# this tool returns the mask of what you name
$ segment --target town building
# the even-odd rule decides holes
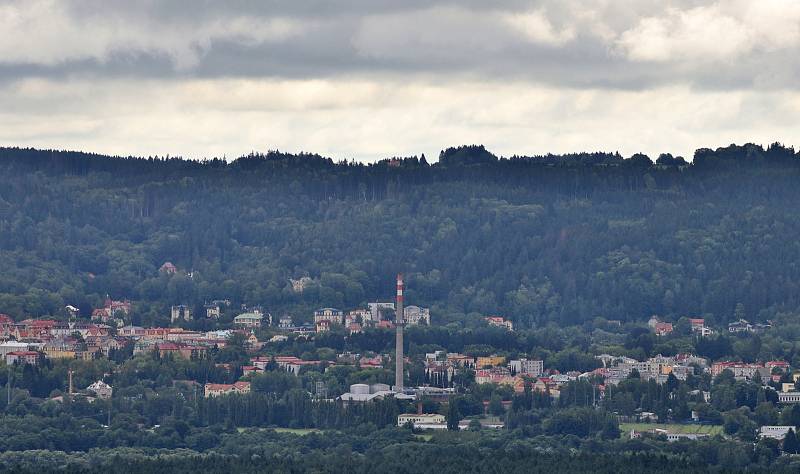
[[[92,384],[87,387],[87,390],[95,394],[96,397],[103,400],[111,398],[113,393],[113,388],[101,380],[98,380]]]
[[[234,324],[239,327],[250,328],[258,328],[262,326],[263,315],[259,310],[255,310],[251,312],[246,312],[239,315],[234,318]]]
[[[753,333],[759,333],[771,328],[771,324],[767,323],[768,324],[758,323],[752,324],[744,319],[739,319],[739,320],[728,325],[728,329],[730,333],[742,333],[746,332]]]
[[[507,359],[503,356],[491,355],[493,356],[477,357],[475,364],[477,368],[491,367],[496,366],[504,365]]]
[[[800,403],[800,392],[796,391],[789,392],[778,392],[778,399],[779,403],[787,404],[791,404]]]
[[[306,276],[297,279],[289,279],[292,287],[293,292],[297,293],[301,293],[314,281],[310,277]]]
[[[543,374],[544,370],[543,360],[531,360],[522,358],[522,359],[509,361],[509,368],[517,374],[523,374],[534,377],[537,377]]]
[[[759,427],[758,437],[763,439],[764,438],[768,438],[777,440],[782,441],[785,437],[788,432],[794,428],[791,426],[776,426],[767,425]]]
[[[348,327],[354,324],[366,325],[374,322],[372,319],[372,313],[367,309],[357,309],[348,312],[345,316],[344,321],[344,325]]]
[[[314,311],[314,323],[316,324],[322,321],[328,321],[329,324],[337,324],[341,325],[344,323],[342,311],[334,308],[324,308]]]
[[[217,384],[209,383],[205,384],[204,391],[205,398],[234,394],[245,394],[250,392],[250,382],[238,381],[232,384]]]
[[[666,322],[658,322],[655,326],[654,331],[657,336],[665,336],[671,333],[674,329],[672,323]]]
[[[338,398],[344,402],[366,402],[391,396],[399,399],[414,400],[416,396],[392,391],[388,384],[378,384],[369,385],[365,384],[351,384],[349,392],[343,394]]]
[[[171,275],[177,273],[177,267],[171,262],[167,261],[159,268],[159,272],[164,274]]]
[[[8,353],[13,352],[27,351],[31,345],[29,343],[14,341],[8,341],[0,344],[0,357],[4,358]]]
[[[421,324],[430,325],[430,310],[427,308],[423,308],[413,305],[411,305],[404,308],[404,320],[407,325],[417,325]]]
[[[767,380],[771,374],[771,369],[765,367],[763,364],[757,363],[725,362],[715,362],[711,367],[711,373],[714,378],[726,370],[729,370],[737,380],[752,380],[757,373],[763,380]]]
[[[702,318],[689,318],[689,321],[692,333],[700,336],[701,337],[708,337],[714,334],[714,330],[713,330],[705,325],[705,320]]]
[[[506,319],[500,316],[490,316],[485,318],[484,318],[490,326],[501,327],[505,327],[508,331],[513,331],[513,325],[512,321]]]
[[[444,415],[438,414],[403,414],[398,415],[397,424],[401,427],[411,423],[414,428],[423,429],[446,429],[446,420]]]
[[[281,329],[290,329],[294,328],[294,324],[291,316],[287,315],[285,315],[280,317],[278,327]]]
[[[5,356],[5,361],[7,365],[20,364],[24,364],[37,365],[39,361],[39,353],[34,351],[15,351],[13,352],[8,352]]]
[[[206,317],[210,319],[218,319],[221,315],[221,308],[219,304],[212,303],[204,305],[206,312]]]
[[[118,330],[117,334],[122,337],[131,338],[140,338],[145,336],[146,332],[145,328],[139,326],[135,326],[129,325],[130,326],[125,326],[119,329]]]
[[[191,309],[186,305],[171,306],[171,322],[174,323],[180,321],[192,321]]]
[[[389,314],[395,311],[395,302],[375,302],[373,303],[368,303],[368,306],[370,313],[371,322],[376,323],[389,319]]]

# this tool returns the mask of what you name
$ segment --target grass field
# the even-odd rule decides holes
[[[638,431],[649,431],[655,429],[660,429],[665,430],[671,433],[690,434],[707,434],[711,436],[724,433],[721,425],[678,424],[635,423],[620,423],[620,428],[623,436],[627,436],[632,429]]]
[[[302,429],[282,428],[278,427],[276,428],[259,428],[260,430],[271,429],[277,432],[282,433],[288,433],[295,434],[301,436],[307,435],[311,433],[318,433],[322,430],[312,428],[310,429]],[[251,428],[238,428],[238,432],[242,432],[248,429],[253,429]]]

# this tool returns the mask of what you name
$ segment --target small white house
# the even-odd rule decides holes
[[[100,380],[99,380],[87,387],[87,390],[95,394],[97,398],[104,399],[110,399],[113,393],[113,389],[111,386]]]
[[[759,438],[769,438],[779,440],[783,440],[790,429],[794,428],[791,426],[762,426],[759,430],[758,434]]]

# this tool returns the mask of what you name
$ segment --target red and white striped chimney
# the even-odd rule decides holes
[[[395,383],[395,390],[399,392],[403,392],[404,370],[404,358],[403,337],[404,315],[403,294],[404,286],[402,273],[398,273],[397,278],[396,311],[396,315],[395,319],[396,325],[396,349],[395,360],[396,364]]]

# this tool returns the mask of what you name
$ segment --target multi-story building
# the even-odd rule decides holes
[[[20,364],[24,364],[37,365],[39,360],[39,353],[34,351],[16,351],[14,352],[10,352],[5,355],[5,360],[7,365],[12,365],[16,363]]]
[[[221,313],[221,309],[220,305],[211,303],[212,304],[206,304],[205,307],[206,313],[206,317],[210,319],[219,319]]]
[[[404,308],[404,320],[407,325],[418,325],[422,323],[430,326],[430,310],[427,308],[423,308],[413,305],[411,305]]]
[[[442,425],[446,428],[445,420],[446,421],[445,416],[440,414],[402,414],[398,416],[398,426],[402,427],[409,423],[411,423],[414,427],[423,428],[428,425]]]
[[[520,360],[513,360],[509,362],[509,368],[518,374],[528,375],[536,378],[544,373],[543,360],[518,359]]]
[[[476,359],[476,367],[479,368],[498,366],[503,365],[507,359],[503,356],[492,355],[494,356],[478,357]]]
[[[723,371],[728,370],[732,372],[735,378],[749,380],[755,377],[757,372],[762,378],[770,377],[770,369],[766,368],[763,364],[753,363],[729,362],[715,362],[711,368],[711,373],[713,377],[720,375]]]
[[[779,392],[778,395],[779,403],[790,404],[800,403],[800,392],[796,391],[789,392]]]
[[[343,318],[343,314],[341,310],[333,308],[324,308],[314,311],[314,320],[315,324],[325,320],[329,321],[330,324],[338,324],[342,325],[344,323]]]
[[[386,320],[389,312],[394,312],[395,308],[395,304],[392,302],[376,302],[372,303],[368,303],[368,307],[371,315],[371,321],[375,323]]]
[[[282,329],[292,329],[294,326],[293,322],[292,317],[288,315],[283,315],[285,316],[281,316],[279,320],[278,327]]]
[[[171,306],[171,322],[174,323],[181,320],[186,321],[190,321],[192,318],[191,311],[189,307],[184,305]]]
[[[247,328],[257,328],[262,326],[263,314],[259,311],[255,310],[251,312],[246,312],[239,315],[234,318],[234,324],[237,326]]]
[[[356,309],[348,312],[345,316],[344,321],[344,325],[348,327],[353,324],[358,324],[365,325],[373,323],[371,310],[365,309]]]

